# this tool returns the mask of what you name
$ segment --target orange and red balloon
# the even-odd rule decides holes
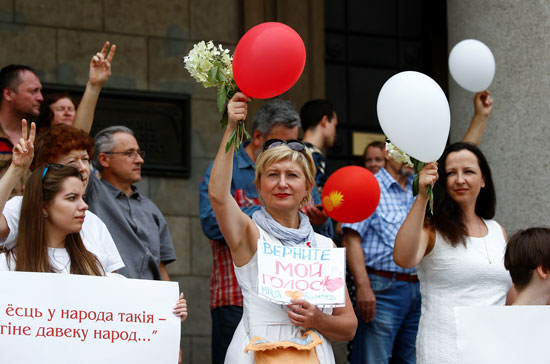
[[[378,205],[380,198],[380,188],[377,180],[372,173],[363,167],[355,166],[348,166],[339,169],[332,174],[328,179],[323,188],[322,198],[322,202],[324,210],[330,218],[337,221],[347,223],[352,223],[359,222],[364,220],[374,213]]]

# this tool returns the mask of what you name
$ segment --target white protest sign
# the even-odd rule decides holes
[[[284,246],[260,240],[258,240],[258,293],[260,297],[276,303],[289,304],[292,298],[302,298],[320,307],[345,307],[345,248],[317,248]]]
[[[539,364],[547,364],[550,360],[550,346],[548,342],[548,331],[550,327],[550,306],[491,306],[489,307],[455,307],[455,314],[457,329],[457,343],[459,359],[458,364],[516,364],[520,363]]]
[[[97,277],[65,274],[14,272],[0,272],[0,359],[2,363],[18,364],[39,363],[43,364],[134,363],[159,363],[176,364],[178,360],[181,320],[171,312],[179,297],[178,283],[108,277]]]

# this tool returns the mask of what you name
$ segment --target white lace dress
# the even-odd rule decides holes
[[[466,246],[460,244],[454,247],[449,244],[437,232],[434,248],[421,262],[417,267],[422,299],[421,315],[416,343],[417,359],[417,364],[457,364],[456,326],[454,312],[454,307],[463,306],[476,306],[505,305],[506,295],[512,284],[509,274],[504,267],[504,255],[506,243],[500,224],[493,220],[484,220],[489,232],[484,238],[467,237]]]
[[[243,296],[243,318],[239,324],[226,354],[225,364],[241,364],[254,363],[254,355],[251,351],[244,353],[245,348],[253,337],[257,336],[266,339],[270,342],[275,342],[291,338],[301,338],[303,329],[292,324],[289,320],[286,310],[286,306],[270,302],[258,296],[258,264],[257,253],[249,262],[241,267],[234,266],[237,279],[241,288]],[[331,364],[335,363],[334,357],[331,345],[327,338],[317,332],[323,343],[316,347],[318,359],[321,364]],[[320,248],[334,247],[332,240],[316,233],[317,243]],[[260,239],[264,239],[273,243],[281,243],[258,227],[260,234]],[[331,314],[333,309],[322,309],[326,313]]]

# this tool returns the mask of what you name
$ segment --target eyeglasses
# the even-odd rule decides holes
[[[141,157],[143,160],[145,157],[145,151],[141,150],[135,150],[131,149],[133,150],[129,150],[122,152],[103,152],[106,154],[111,154],[115,155],[117,154],[127,156],[125,157],[133,159],[137,158],[137,156]]]
[[[58,170],[65,167],[65,165],[56,163],[51,163],[46,165],[43,171],[42,177],[42,181],[43,181],[46,175],[49,170]]]
[[[266,141],[263,145],[263,151],[276,147],[283,145],[287,146],[291,149],[295,151],[302,152],[304,151],[306,147],[305,146],[301,141],[293,139],[286,140],[286,141],[279,139],[271,139]]]

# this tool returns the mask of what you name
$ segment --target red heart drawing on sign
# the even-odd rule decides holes
[[[344,279],[340,278],[329,279],[328,276],[327,276],[324,282],[324,284],[326,288],[329,292],[333,292],[342,287],[345,283]]]

